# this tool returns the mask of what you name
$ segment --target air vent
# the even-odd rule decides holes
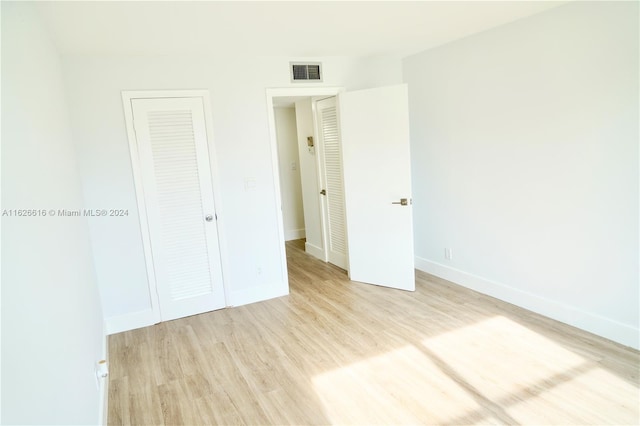
[[[311,81],[316,82],[322,82],[321,63],[290,63],[291,73],[291,82],[307,82]]]

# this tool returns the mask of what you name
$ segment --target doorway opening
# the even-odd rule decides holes
[[[316,165],[316,184],[309,186],[307,200],[318,200],[316,212],[320,217],[320,240],[313,244],[311,237],[314,228],[306,213],[304,181],[301,177],[305,237],[308,241],[304,250],[313,255],[312,249],[319,248],[320,259],[343,267],[353,281],[412,291],[415,289],[412,221],[411,176],[409,138],[408,90],[405,84],[346,92],[335,88],[309,88],[267,89],[267,102],[271,135],[272,159],[277,201],[281,203],[280,169],[291,171],[291,161],[282,166],[279,160],[274,105],[281,103],[311,103],[312,135],[302,131],[296,108],[296,131],[299,163],[293,166],[300,168],[303,177],[305,158],[311,157]],[[279,233],[281,240],[282,277],[288,280],[282,205],[277,210]],[[330,218],[333,213],[333,219],[342,218],[342,234],[334,232],[337,221]],[[342,262],[331,251],[342,248],[344,252]]]
[[[278,172],[281,206],[283,243],[295,241],[298,248],[323,261],[331,263],[343,269],[348,270],[344,202],[344,190],[342,182],[342,164],[340,160],[337,107],[335,97],[342,89],[336,88],[315,89],[280,89],[267,92],[274,153],[274,166]],[[283,253],[283,270],[286,271],[286,253]]]

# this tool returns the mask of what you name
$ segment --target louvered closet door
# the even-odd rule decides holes
[[[323,197],[323,210],[325,226],[325,233],[328,261],[344,269],[348,269],[347,252],[347,243],[345,219],[345,208],[341,145],[336,102],[336,98],[332,97],[317,102],[316,107],[319,132],[319,147],[323,187],[326,193]]]
[[[133,117],[141,169],[155,276],[162,321],[183,317],[224,307],[221,267],[205,120],[202,97],[188,98],[132,99]]]

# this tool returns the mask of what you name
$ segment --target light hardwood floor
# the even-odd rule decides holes
[[[350,282],[343,271],[305,255],[301,240],[287,243],[291,295],[250,305],[190,317],[110,336],[109,424],[192,424],[512,424],[639,424],[639,352],[419,272],[414,293]]]

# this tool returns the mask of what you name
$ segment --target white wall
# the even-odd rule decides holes
[[[100,424],[101,397],[96,384],[95,364],[104,354],[103,320],[92,261],[87,220],[82,217],[2,217],[2,420],[2,424]],[[2,2],[2,209],[78,209],[84,207],[68,119],[59,58],[31,5]]]
[[[130,217],[90,221],[96,271],[108,324],[134,324],[140,326],[150,323],[150,305],[131,169],[120,94],[122,90],[166,89],[207,89],[211,92],[214,131],[213,139],[218,157],[216,161],[220,170],[221,204],[219,208],[220,225],[225,237],[222,248],[227,260],[227,268],[223,271],[229,302],[237,305],[280,295],[287,284],[284,280],[277,223],[275,188],[271,158],[266,95],[267,87],[290,87],[289,61],[301,58],[262,57],[64,57],[65,79],[87,206],[128,209]],[[312,58],[324,63],[324,86],[342,86],[353,89],[375,85],[394,84],[401,80],[400,61],[394,58]],[[255,179],[255,190],[245,191],[245,178]],[[367,70],[366,82],[360,79],[362,68]]]
[[[422,269],[636,348],[639,344],[638,143],[638,4],[634,2],[577,2],[404,59],[404,79],[409,85],[412,143],[417,265]],[[444,260],[444,247],[453,248],[453,260]]]
[[[274,114],[278,148],[282,209],[284,232],[286,241],[305,238],[305,228],[301,186],[300,169],[297,138],[296,115],[294,107],[275,107]]]
[[[305,250],[309,253],[324,260],[323,249],[324,244],[322,232],[321,211],[319,196],[320,188],[318,182],[318,168],[316,152],[316,147],[308,148],[307,136],[314,136],[314,143],[318,143],[314,130],[314,123],[311,98],[296,100],[295,105],[299,159],[301,174],[301,182],[306,232]]]

